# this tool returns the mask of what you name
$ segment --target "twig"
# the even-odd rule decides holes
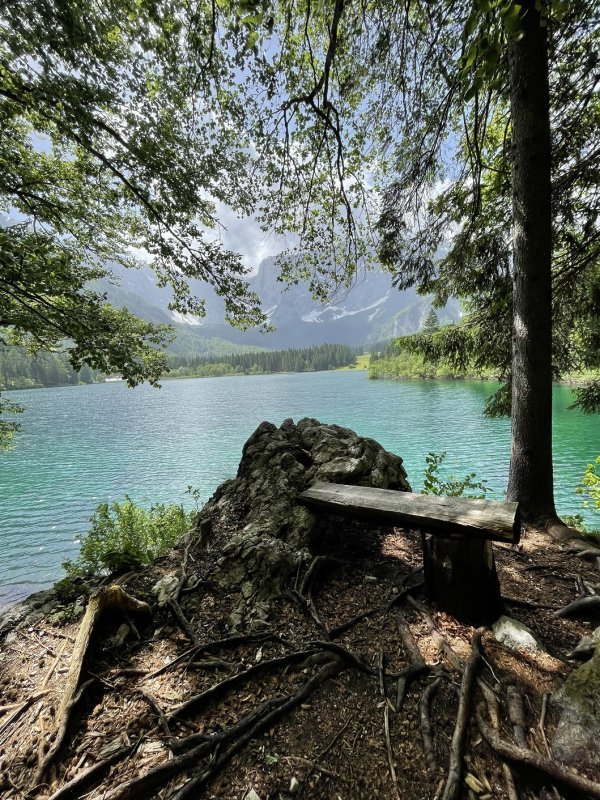
[[[472,654],[466,665],[462,678],[456,724],[452,740],[448,775],[443,795],[441,800],[455,800],[458,796],[462,783],[464,768],[464,759],[472,697],[477,673],[481,659],[481,642],[482,630],[478,629],[474,632],[472,640]]]
[[[548,756],[550,759],[552,755],[546,735],[545,730],[545,722],[547,711],[548,703],[550,695],[549,693],[545,693],[543,697],[542,705],[538,727],[540,731],[541,737]]]
[[[588,796],[594,798],[600,798],[600,784],[590,780],[574,772],[552,760],[545,758],[530,750],[519,747],[502,739],[484,720],[479,710],[477,716],[477,723],[482,736],[493,750],[502,757],[542,773],[554,781],[576,792],[581,796]]]
[[[433,739],[433,731],[431,723],[430,711],[432,701],[442,682],[442,678],[437,678],[434,682],[429,685],[422,695],[419,705],[420,725],[423,742],[424,752],[428,770],[432,774],[438,772],[439,766],[434,752]]]
[[[396,800],[400,800],[397,776],[394,764],[394,755],[391,740],[389,718],[389,705],[386,699],[384,707],[384,732],[386,744],[387,756],[394,793]]]

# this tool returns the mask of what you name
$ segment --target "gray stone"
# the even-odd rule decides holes
[[[159,607],[164,607],[170,600],[174,599],[179,583],[179,579],[176,573],[166,573],[152,588],[152,592],[157,596],[157,602]]]
[[[534,652],[544,651],[545,649],[541,642],[536,636],[531,629],[522,623],[503,614],[494,624],[492,628],[497,641],[512,649]]]
[[[323,424],[314,419],[304,418],[296,424],[289,418],[278,428],[270,422],[262,422],[244,445],[236,478],[221,485],[199,514],[195,524],[195,537],[202,543],[206,543],[208,530],[213,531],[219,524],[228,529],[234,520],[237,527],[222,550],[215,579],[223,587],[240,589],[240,602],[229,620],[235,626],[243,620],[263,625],[267,616],[269,601],[281,594],[290,577],[296,573],[299,565],[309,560],[314,542],[327,531],[327,518],[297,503],[297,495],[317,481],[334,482],[410,491],[401,458],[384,450],[378,443],[340,426]]]
[[[600,749],[597,744],[600,739],[600,648],[596,648],[594,655],[591,659],[571,673],[558,693],[552,697],[554,703],[560,710],[559,721],[552,742],[553,755],[561,761],[575,767],[600,767]]]

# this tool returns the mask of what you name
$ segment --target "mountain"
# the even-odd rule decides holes
[[[361,273],[349,289],[339,289],[328,304],[314,301],[306,284],[300,283],[286,287],[277,280],[278,271],[274,257],[262,261],[256,274],[249,277],[249,283],[259,296],[270,324],[275,326],[275,332],[264,334],[255,329],[243,332],[225,323],[223,302],[208,285],[192,281],[192,292],[205,299],[207,314],[202,318],[182,315],[167,308],[171,296],[168,289],[156,287],[153,270],[145,266],[132,270],[113,268],[119,279],[119,286],[102,281],[101,287],[114,305],[127,307],[131,312],[148,320],[174,324],[178,333],[177,341],[169,348],[179,352],[205,352],[210,349],[209,340],[217,340],[219,349],[228,343],[236,349],[240,346],[279,349],[308,346],[330,342],[358,346],[414,332],[420,329],[431,305],[430,297],[418,295],[414,290],[399,291],[392,287],[390,274],[378,270]],[[458,320],[461,312],[457,301],[451,302],[437,313],[441,322]]]

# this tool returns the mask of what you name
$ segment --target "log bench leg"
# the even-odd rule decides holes
[[[488,625],[496,621],[502,612],[502,602],[499,584],[491,542],[483,539],[469,539],[459,536],[444,537],[422,534],[425,586],[428,598],[436,604],[439,609],[452,615],[462,621],[477,625]]]

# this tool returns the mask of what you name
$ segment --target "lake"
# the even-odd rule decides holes
[[[453,381],[369,381],[364,372],[344,371],[165,381],[160,391],[144,385],[133,390],[120,383],[11,392],[10,399],[26,406],[16,450],[0,456],[0,546],[0,607],[51,584],[62,575],[61,561],[77,556],[77,538],[87,530],[89,517],[98,503],[122,498],[126,494],[142,502],[170,501],[192,505],[186,486],[198,488],[204,502],[222,481],[235,475],[244,442],[263,419],[279,424],[287,417],[297,420],[306,415],[352,428],[403,457],[413,489],[420,490],[427,452],[447,450],[446,473],[460,475],[474,471],[494,489],[494,496],[501,499],[507,480],[510,439],[510,421],[485,419],[481,414],[485,399],[496,388],[492,383]],[[554,454],[557,507],[562,514],[581,512],[581,499],[573,492],[588,462],[600,453],[600,417],[565,410],[573,398],[568,387],[554,388]]]

